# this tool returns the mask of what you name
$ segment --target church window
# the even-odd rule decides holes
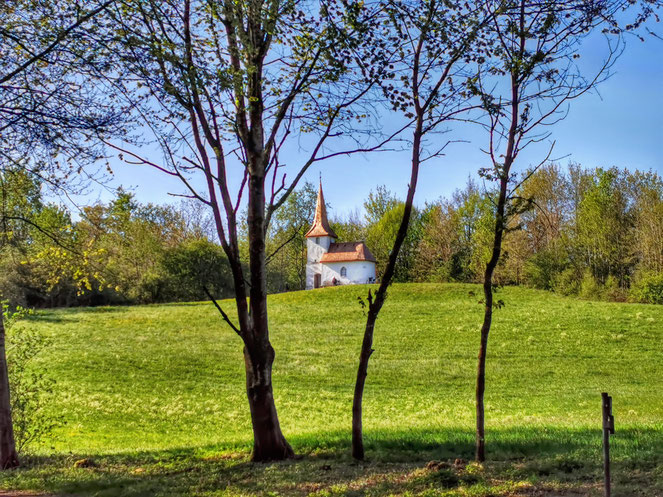
[[[341,278],[342,277],[347,277],[347,271],[346,267],[342,267],[340,271]]]
[[[315,243],[317,244],[321,243],[319,241],[319,237],[316,237],[315,239]]]

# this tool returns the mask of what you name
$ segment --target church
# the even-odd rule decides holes
[[[374,283],[376,279],[375,259],[364,242],[337,242],[337,236],[329,225],[321,182],[320,184],[313,223],[306,235],[307,245],[306,290],[326,286]]]

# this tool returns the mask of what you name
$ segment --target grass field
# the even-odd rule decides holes
[[[469,285],[407,285],[394,285],[377,326],[364,403],[367,461],[358,465],[349,458],[351,399],[365,317],[356,297],[366,294],[366,287],[343,287],[270,296],[270,322],[276,355],[274,387],[282,428],[301,459],[283,463],[253,465],[248,461],[251,439],[240,342],[209,303],[43,311],[16,326],[29,326],[52,338],[52,345],[39,356],[33,367],[43,368],[58,382],[50,410],[66,421],[27,458],[23,468],[0,474],[0,488],[63,495],[125,496],[336,496],[391,495],[414,496],[601,495],[602,462],[600,392],[612,394],[617,432],[613,438],[613,496],[663,496],[663,306],[586,302],[526,289],[506,288],[498,295],[507,305],[496,312],[489,348],[486,397],[488,462],[481,467],[472,463],[474,378],[482,308],[468,292],[479,288]],[[93,459],[95,467],[73,467],[81,458]],[[222,305],[232,311],[232,301]]]

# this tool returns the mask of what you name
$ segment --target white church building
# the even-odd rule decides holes
[[[376,278],[375,259],[364,242],[336,242],[337,236],[329,225],[327,215],[321,183],[320,185],[317,200],[315,215],[313,223],[306,235],[307,243],[306,290],[326,286],[374,283]]]

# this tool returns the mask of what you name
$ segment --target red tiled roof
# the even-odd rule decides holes
[[[376,260],[364,242],[344,242],[342,243],[332,243],[329,248],[328,252],[321,257],[320,262],[340,262],[365,261],[376,262]]]
[[[312,226],[305,236],[308,237],[314,237],[329,236],[337,239],[337,236],[330,226],[328,222],[326,209],[321,182],[320,184],[316,206],[314,221]]]

